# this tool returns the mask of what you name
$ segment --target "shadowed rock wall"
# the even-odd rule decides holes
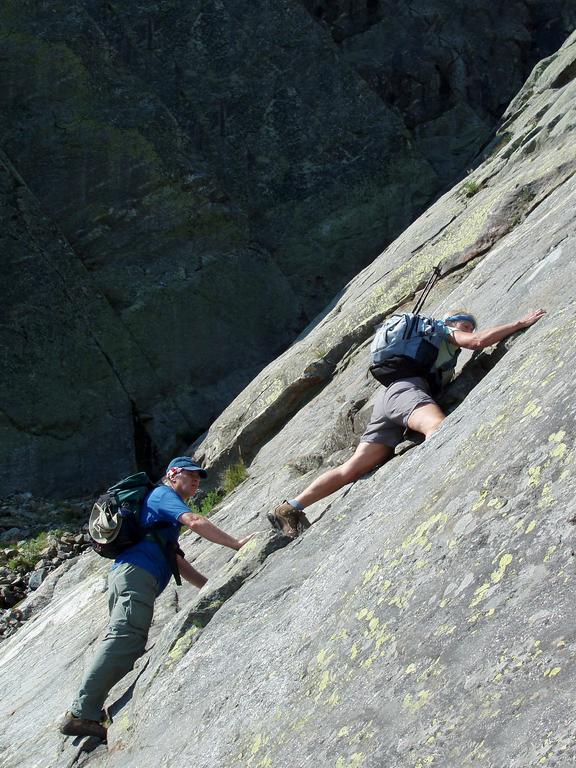
[[[339,42],[297,0],[241,2],[134,1],[119,3],[85,0],[37,2],[6,0],[0,9],[0,144],[50,228],[57,232],[79,285],[105,312],[67,304],[49,279],[37,281],[34,303],[22,296],[21,277],[6,273],[8,326],[18,332],[23,314],[40,305],[54,308],[49,324],[55,338],[63,337],[69,325],[86,328],[87,338],[77,346],[63,344],[58,359],[76,372],[68,386],[47,357],[43,334],[28,335],[26,362],[13,367],[3,395],[7,449],[0,474],[2,493],[17,491],[79,493],[109,483],[109,466],[141,466],[157,474],[163,461],[203,432],[221,410],[263,366],[286,346],[336,291],[408,225],[486,140],[491,125],[527,71],[530,53],[546,28],[557,43],[570,24],[571,4],[536,5],[538,20],[519,2],[498,13],[493,10],[454,13],[441,2],[403,7],[394,14],[366,5],[371,17]],[[102,380],[97,387],[77,357],[90,338],[100,339]],[[21,455],[43,456],[33,475],[24,479],[14,469]],[[408,31],[422,55],[414,58],[406,47]],[[347,15],[356,25],[358,6],[351,4]],[[114,419],[108,418],[110,397],[115,402]],[[81,471],[69,459],[80,455]],[[371,75],[360,61],[366,54]],[[17,247],[7,263],[20,258]]]
[[[575,449],[576,417],[573,382],[576,326],[574,275],[576,168],[573,155],[576,94],[576,38],[574,34],[558,53],[538,65],[505,117],[500,144],[468,180],[436,203],[351,284],[321,321],[270,367],[223,414],[200,447],[214,470],[242,444],[252,451],[248,478],[216,511],[215,522],[239,535],[258,529],[264,532],[231,559],[229,551],[185,535],[183,550],[211,579],[203,591],[169,587],[158,602],[149,652],[110,698],[114,718],[107,747],[72,743],[55,732],[55,718],[68,706],[105,619],[104,562],[88,553],[54,571],[23,607],[33,614],[0,648],[0,765],[4,768],[87,766],[94,768],[196,765],[200,768],[292,768],[309,764],[337,768],[414,768],[427,765],[499,768],[573,764],[576,747],[572,716],[576,650],[573,630]],[[279,500],[298,492],[320,472],[349,455],[365,425],[377,385],[364,377],[372,324],[394,307],[408,302],[439,259],[446,268],[426,308],[437,314],[454,305],[476,312],[482,326],[509,321],[540,305],[549,310],[544,319],[503,346],[487,373],[432,438],[308,510],[314,525],[290,545],[270,532],[264,514]],[[281,424],[270,415],[275,400],[282,412]],[[314,386],[300,386],[315,375]]]

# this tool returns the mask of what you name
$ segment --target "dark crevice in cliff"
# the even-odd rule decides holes
[[[146,416],[139,412],[135,402],[131,399],[134,447],[136,465],[139,470],[144,471],[152,478],[158,477],[162,471],[162,458],[158,449],[145,426]]]

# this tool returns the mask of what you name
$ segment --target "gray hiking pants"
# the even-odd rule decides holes
[[[81,718],[99,721],[104,703],[110,689],[133,668],[135,661],[144,652],[153,615],[154,602],[157,594],[157,580],[147,571],[131,564],[123,564],[109,571],[108,590],[110,620],[106,633],[89,667],[86,671],[81,687],[70,709],[73,714]]]

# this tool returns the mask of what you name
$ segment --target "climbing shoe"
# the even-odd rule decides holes
[[[59,727],[59,731],[66,736],[93,736],[105,741],[107,737],[107,731],[105,727],[95,720],[90,720],[77,717],[68,711]]]
[[[304,512],[293,507],[286,501],[284,501],[274,509],[273,513],[268,513],[267,517],[273,527],[279,530],[286,536],[293,539],[297,538],[304,530],[310,527],[310,523],[307,518]]]

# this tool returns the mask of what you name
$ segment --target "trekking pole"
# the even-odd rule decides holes
[[[436,265],[433,270],[420,296],[415,305],[414,309],[412,310],[413,314],[418,314],[421,310],[441,272],[439,265]]]
[[[409,327],[407,326],[403,335],[404,340],[412,338],[413,333],[418,321],[417,318],[434,285],[441,273],[439,265],[436,265],[433,269],[432,273],[428,279],[421,294],[416,303],[412,311],[413,317]]]

